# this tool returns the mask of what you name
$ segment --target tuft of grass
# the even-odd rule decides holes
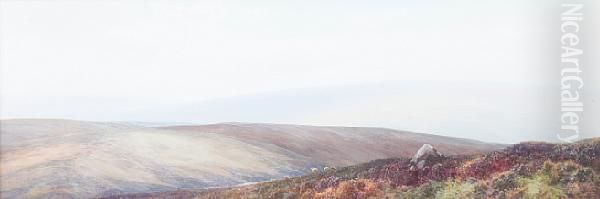
[[[424,184],[419,187],[410,189],[405,191],[398,194],[396,194],[397,198],[417,198],[432,199],[436,197],[436,194],[444,188],[444,183],[442,182],[435,181],[431,181]]]
[[[507,191],[518,187],[518,183],[519,177],[518,175],[511,171],[509,171],[500,174],[493,179],[492,182],[492,186],[496,192],[496,193],[501,192]]]
[[[565,198],[566,196],[558,186],[551,184],[551,178],[547,175],[539,174],[531,178],[523,178],[519,179],[519,188],[510,195],[515,195],[525,199],[534,199],[541,198],[554,199]]]
[[[436,193],[435,198],[438,199],[445,199],[466,198],[474,198],[475,196],[475,184],[471,182],[462,182],[452,181],[448,181],[444,183],[444,185],[443,189],[442,189]]]

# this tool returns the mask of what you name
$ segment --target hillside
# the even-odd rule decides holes
[[[303,159],[309,159],[309,162],[318,162],[325,165],[346,166],[378,159],[393,157],[405,157],[412,156],[414,151],[426,143],[434,144],[449,154],[473,154],[500,149],[505,145],[490,144],[472,140],[418,133],[408,132],[382,128],[352,127],[313,126],[268,124],[227,123],[221,124],[198,126],[177,126],[160,128],[193,134],[208,132],[226,136],[246,143],[266,147],[272,147],[276,150],[282,150],[289,151]]]
[[[162,192],[175,190],[233,186],[245,183],[266,181],[308,174],[312,167],[334,166],[339,167],[357,164],[377,159],[411,156],[422,144],[429,143],[450,155],[461,154],[475,154],[499,149],[503,146],[470,140],[407,132],[381,128],[341,127],[326,127],[290,125],[233,123],[193,126],[147,127],[130,123],[115,123],[41,119],[2,120],[0,124],[1,152],[0,184],[2,198],[85,198],[145,192]]]
[[[457,156],[446,156],[431,152],[411,158],[399,158],[376,160],[368,163],[315,173],[301,177],[291,178],[256,184],[230,188],[202,190],[184,190],[172,192],[138,194],[117,196],[121,198],[598,198],[600,194],[600,138],[581,141],[574,144],[523,143],[508,147],[504,150],[483,155]]]

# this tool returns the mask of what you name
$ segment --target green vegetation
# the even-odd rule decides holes
[[[464,198],[517,198],[532,199],[543,198],[547,199],[570,198],[592,198],[598,191],[599,177],[589,168],[581,166],[571,161],[567,161],[555,163],[546,161],[541,169],[532,176],[522,176],[510,171],[498,174],[493,179],[476,181],[470,180],[464,181],[450,180],[443,182],[429,182],[415,188],[399,193],[392,194],[397,198],[430,198],[441,199]]]
[[[454,181],[449,181],[445,183],[443,189],[437,192],[435,196],[435,198],[444,199],[467,198],[473,198],[475,195],[475,186],[473,183],[467,182],[462,183]]]

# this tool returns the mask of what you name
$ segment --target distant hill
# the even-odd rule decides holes
[[[333,166],[342,167],[380,159],[412,156],[417,149],[427,142],[448,155],[467,154],[478,154],[500,149],[505,146],[471,140],[377,128],[347,127],[329,127],[269,124],[228,123],[191,126],[146,127],[133,123],[115,123],[46,119],[17,119],[0,121],[1,161],[1,198],[45,198],[49,197],[66,198],[86,198],[144,192],[160,192],[176,190],[234,186],[246,183],[266,181],[304,175],[313,167]]]
[[[305,176],[235,187],[201,190],[186,190],[158,193],[145,193],[115,196],[111,198],[194,198],[198,199],[209,198],[441,198],[445,199],[464,198],[598,198],[600,194],[600,138],[586,140],[573,144],[551,144],[535,142],[517,144],[500,151],[493,152],[483,155],[465,155],[444,156],[424,145],[423,149],[428,153],[418,153],[412,158],[398,158],[377,160],[362,164],[309,174]]]
[[[382,128],[358,127],[314,126],[270,124],[234,123],[219,124],[198,126],[182,126],[164,127],[160,129],[173,130],[190,134],[205,133],[212,133],[229,137],[250,144],[273,149],[273,150],[291,152],[294,157],[310,162],[325,165],[347,166],[376,159],[395,157],[405,157],[412,156],[414,151],[426,143],[435,144],[439,149],[444,151],[448,154],[473,154],[501,149],[506,145],[485,143],[473,140],[419,133],[415,133]]]

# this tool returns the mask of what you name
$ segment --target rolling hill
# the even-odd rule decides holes
[[[447,156],[434,151],[418,153],[412,158],[396,158],[376,160],[366,163],[340,168],[336,170],[323,171],[303,176],[228,188],[221,188],[198,190],[182,190],[158,193],[147,193],[113,196],[108,198],[132,199],[149,198],[192,198],[197,199],[236,198],[314,198],[318,199],[333,198],[355,199],[378,198],[430,198],[440,199],[473,198],[596,198],[600,195],[600,137],[571,144],[554,144],[535,142],[522,143],[507,147],[506,149],[485,154],[464,156],[460,155]]]
[[[2,120],[0,124],[1,157],[0,180],[2,198],[89,198],[132,193],[172,191],[177,189],[227,187],[245,183],[265,181],[303,175],[309,172],[312,167],[333,166],[342,167],[378,159],[411,156],[423,143],[432,144],[439,150],[449,155],[482,153],[500,149],[503,145],[485,143],[471,140],[400,131],[382,128],[340,127],[239,123],[225,123],[209,125],[153,127],[146,127],[129,123],[114,123],[48,119],[20,119],[16,120]]]

